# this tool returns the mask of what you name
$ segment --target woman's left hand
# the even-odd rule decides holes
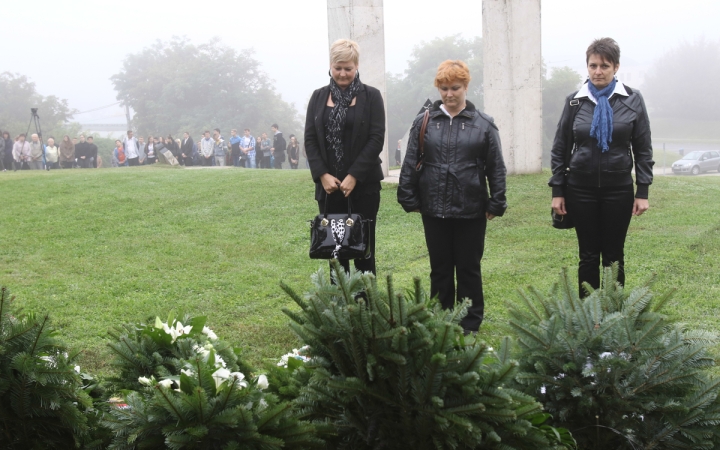
[[[647,211],[649,207],[649,203],[648,199],[635,198],[632,212],[633,216],[638,216],[642,215],[645,211]]]
[[[486,217],[487,220],[491,220],[495,218],[496,216],[494,214],[487,212],[485,213]]]
[[[343,193],[346,198],[351,194],[353,190],[356,185],[356,178],[353,176],[348,174],[343,180],[340,186],[340,189]]]

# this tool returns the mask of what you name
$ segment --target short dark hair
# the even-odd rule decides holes
[[[4,136],[7,135],[9,139],[10,133],[7,131],[3,131],[2,135]]]
[[[118,139],[117,140],[116,138],[115,143],[123,143]]]
[[[209,130],[205,130],[203,133],[203,134],[207,133],[211,133],[210,132]]]
[[[94,139],[93,136],[89,136],[85,139],[92,140]]]
[[[24,137],[25,139],[26,135],[25,133],[24,133],[20,133],[18,137]]]
[[[133,133],[133,131],[131,130],[127,130],[127,133]]]
[[[213,130],[218,132],[219,135],[221,132],[222,131],[218,128],[216,128]]]
[[[587,49],[586,54],[586,64],[588,63],[591,55],[598,55],[613,65],[618,65],[620,62],[620,49],[618,44],[614,39],[607,37],[594,40]]]
[[[279,129],[278,125],[275,123],[271,125],[271,128]]]
[[[244,131],[246,131],[250,132],[251,130],[249,128],[245,128]]]

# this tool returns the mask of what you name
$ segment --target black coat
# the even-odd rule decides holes
[[[417,116],[412,125],[405,158],[402,166],[397,194],[398,201],[407,212],[418,210],[423,214],[431,217],[472,219],[482,217],[486,211],[496,216],[502,216],[507,208],[506,197],[506,169],[502,154],[498,130],[491,117],[479,111],[468,101],[465,109],[452,119],[440,109],[441,101],[436,101],[431,110],[424,143],[425,162],[421,173],[415,170],[423,114]]]
[[[88,143],[86,142],[78,142],[75,146],[75,155],[78,159],[82,157],[83,156],[87,157],[91,156],[90,153],[90,148]]]
[[[380,154],[383,148],[385,140],[385,113],[384,104],[380,91],[373,87],[363,84],[356,97],[355,112],[355,119],[349,153],[345,155],[348,162],[348,173],[356,178],[360,186],[367,183],[378,182],[384,178],[382,172]],[[327,159],[325,130],[323,119],[325,108],[330,92],[329,85],[317,90],[312,94],[308,106],[304,136],[305,149],[313,180],[316,184],[315,200],[321,200],[325,195],[319,178],[326,173],[330,173],[330,164]]]
[[[628,96],[614,95],[609,99],[613,112],[613,133],[608,152],[601,152],[596,139],[590,136],[590,129],[596,104],[587,98],[574,99],[577,91],[566,98],[564,109],[559,122],[551,152],[551,166],[553,174],[549,182],[553,192],[553,197],[563,197],[565,184],[581,186],[625,186],[633,183],[631,175],[634,162],[637,187],[636,198],[648,198],[648,188],[653,179],[652,168],[654,164],[651,136],[648,115],[642,95],[636,90],[625,87]],[[571,153],[568,167],[566,161],[566,155]]]
[[[191,136],[189,137],[186,142],[185,140],[181,141],[182,142],[180,154],[184,154],[188,157],[192,157],[194,141]]]

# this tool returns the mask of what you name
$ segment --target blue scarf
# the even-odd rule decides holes
[[[609,101],[609,97],[614,91],[617,81],[614,77],[612,82],[604,88],[599,90],[588,80],[588,86],[590,93],[596,98],[597,104],[594,113],[590,132],[590,136],[596,138],[599,146],[603,152],[609,151],[609,143],[612,142],[613,124],[613,111]]]

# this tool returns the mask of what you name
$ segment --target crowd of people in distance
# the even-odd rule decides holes
[[[290,135],[287,143],[277,124],[272,124],[272,139],[265,132],[254,138],[247,128],[241,137],[234,128],[229,140],[225,140],[217,127],[212,133],[206,130],[196,143],[187,131],[181,139],[174,139],[170,134],[166,137],[135,137],[131,129],[120,139],[116,140],[111,163],[112,167],[135,166],[157,163],[160,154],[184,166],[229,166],[251,168],[270,168],[281,169],[287,160],[291,169],[298,169],[301,151],[300,144],[295,135]],[[0,170],[40,170],[102,167],[102,159],[98,154],[98,147],[93,142],[93,137],[81,134],[78,138],[71,138],[66,134],[58,146],[53,136],[43,143],[38,134],[32,134],[28,142],[24,133],[12,140],[9,132],[4,131],[0,143]]]
[[[58,146],[53,136],[49,137],[44,144],[37,133],[32,134],[28,142],[25,133],[21,134],[11,139],[9,131],[4,131],[0,140],[0,170],[4,171],[11,170],[39,170],[65,168],[97,168],[102,166],[102,160],[98,153],[98,147],[94,144],[92,136],[80,135],[79,140],[65,135]]]
[[[215,128],[212,132],[206,129],[195,143],[189,132],[185,132],[182,139],[174,139],[170,134],[166,138],[149,136],[146,141],[141,137],[136,139],[130,129],[122,140],[116,140],[116,147],[113,153],[113,166],[133,166],[155,163],[160,155],[169,153],[181,166],[229,166],[251,168],[268,168],[283,169],[283,163],[287,160],[291,169],[297,169],[300,157],[300,145],[295,135],[289,135],[290,143],[286,141],[277,124],[273,124],[271,128],[273,136],[269,138],[266,132],[254,137],[249,129],[244,129],[243,136],[239,135],[237,129],[231,129],[231,139],[227,140],[222,136],[220,128]]]

